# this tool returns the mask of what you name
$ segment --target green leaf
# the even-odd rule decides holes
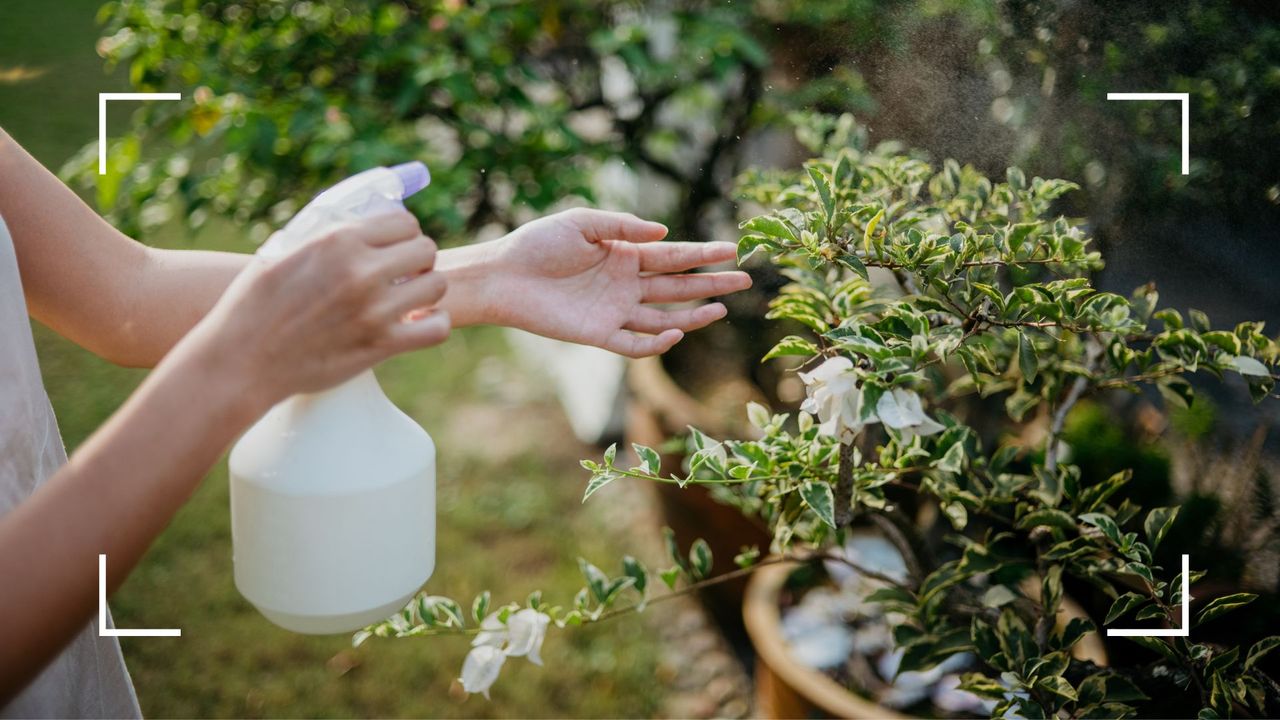
[[[660,572],[660,577],[667,586],[670,589],[674,590],[681,570],[677,565]]]
[[[690,561],[690,571],[695,580],[700,580],[706,578],[710,573],[712,566],[712,553],[708,544],[704,539],[698,538],[693,543],[690,549],[689,555]]]
[[[915,605],[915,598],[910,592],[902,588],[895,586],[882,586],[869,593],[865,598],[867,602],[874,603],[898,603],[908,605]]]
[[[1017,599],[1019,595],[1011,590],[1006,585],[993,585],[985,591],[981,599],[982,604],[987,607],[996,608],[1011,602]]]
[[[1055,616],[1063,595],[1062,576],[1063,565],[1052,565],[1044,575],[1042,583],[1041,603],[1044,608],[1049,617]]]
[[[778,243],[770,238],[764,237],[760,235],[746,235],[740,238],[737,248],[737,256],[736,260],[739,265],[743,264],[758,252],[762,250],[770,250],[777,251],[781,249]]]
[[[1096,625],[1088,618],[1077,617],[1070,620],[1059,631],[1055,631],[1053,636],[1056,641],[1056,648],[1064,650],[1069,649],[1087,633],[1096,631]]]
[[[635,582],[635,578],[628,576],[613,578],[606,587],[604,599],[600,601],[603,607],[611,605],[622,591],[629,587],[633,587]]]
[[[613,468],[614,462],[616,458],[617,448],[617,444],[613,442],[605,451],[603,457],[605,467]]]
[[[867,224],[864,233],[864,250],[869,256],[872,252],[874,233],[878,225],[885,216],[885,211],[882,207],[872,218]]]
[[[1144,531],[1149,541],[1152,552],[1156,549],[1172,525],[1177,516],[1179,507],[1161,507],[1152,509],[1148,514],[1144,522]]]
[[[965,450],[963,442],[957,442],[952,445],[941,458],[934,462],[934,467],[946,472],[955,473],[961,472],[966,458]]]
[[[1105,682],[1106,689],[1105,700],[1109,702],[1132,702],[1150,699],[1139,687],[1125,677],[1117,675],[1108,675]]]
[[[1191,386],[1186,380],[1176,377],[1166,377],[1157,381],[1157,387],[1159,391],[1171,407],[1186,409],[1190,407],[1194,399],[1194,391]]]
[[[629,555],[623,557],[623,565],[624,575],[633,579],[635,588],[642,593],[645,591],[647,583],[647,570],[641,561]]]
[[[647,474],[657,476],[661,468],[661,460],[659,454],[651,448],[640,444],[633,444],[633,449],[642,464],[633,469]]]
[[[829,225],[832,221],[835,213],[835,201],[830,178],[815,166],[811,165],[806,168],[809,177],[819,197],[826,221]]]
[[[1214,674],[1225,670],[1229,668],[1237,661],[1240,651],[1240,647],[1233,647],[1228,650],[1215,653],[1212,658],[1205,667],[1206,674]]]
[[[979,673],[966,673],[961,676],[960,689],[988,699],[997,700],[1004,700],[1009,691],[1008,687],[999,682]]]
[[[782,356],[802,356],[811,357],[819,353],[818,347],[812,342],[798,336],[792,335],[783,338],[762,358],[761,362]]]
[[[852,253],[848,253],[840,255],[836,258],[838,262],[850,269],[864,280],[869,280],[868,270],[862,260]]]
[[[1116,545],[1121,545],[1122,537],[1120,530],[1115,521],[1108,515],[1101,513],[1086,513],[1080,516],[1080,520],[1101,530],[1104,535]]]
[[[431,608],[438,619],[445,624],[460,628],[465,627],[465,621],[462,610],[458,603],[450,598],[437,596],[429,598],[431,602]]]
[[[1010,166],[1007,170],[1007,181],[1010,188],[1016,191],[1024,190],[1027,186],[1024,172],[1019,168]]]
[[[589,589],[598,602],[604,602],[608,596],[609,577],[597,567],[580,557],[578,560],[579,569],[586,580],[588,584]]]
[[[1141,621],[1144,620],[1159,619],[1167,617],[1165,610],[1157,605],[1150,605],[1139,610],[1134,619]]]
[[[1093,511],[1103,504],[1108,498],[1129,482],[1132,476],[1132,469],[1125,469],[1110,476],[1107,480],[1089,487],[1082,491],[1080,501],[1080,510],[1084,512]]]
[[[1160,655],[1166,659],[1179,663],[1183,662],[1180,657],[1169,645],[1158,637],[1144,636],[1126,636],[1126,638]]]
[[[1147,600],[1145,597],[1133,592],[1126,592],[1117,598],[1113,603],[1104,620],[1104,625],[1109,625],[1114,621],[1127,613]]]
[[[1275,636],[1270,636],[1259,641],[1252,646],[1249,650],[1243,665],[1244,670],[1249,670],[1266,655],[1280,646],[1280,635]]]
[[[487,589],[475,597],[472,604],[472,616],[478,624],[480,623],[488,613],[488,609],[490,604],[490,592]]]
[[[1214,599],[1201,610],[1198,617],[1198,624],[1206,623],[1226,613],[1250,603],[1257,598],[1257,594],[1247,593],[1235,593]]]
[[[836,529],[834,513],[834,496],[830,485],[824,482],[805,482],[800,488],[800,494],[805,504],[813,510],[820,520],[832,528]]]
[[[744,569],[753,566],[758,562],[760,555],[760,550],[756,547],[746,548],[734,557],[734,562],[736,566]]]
[[[679,549],[674,532],[670,527],[663,527],[663,533],[664,543],[669,557],[670,557],[679,569],[687,571],[688,567],[686,562],[682,554]]]
[[[1061,510],[1047,508],[1030,512],[1023,516],[1017,523],[1019,528],[1024,529],[1040,526],[1054,527],[1065,530],[1074,530],[1077,522],[1067,513]]]
[[[1019,330],[1018,335],[1018,354],[1020,370],[1025,381],[1028,383],[1034,382],[1038,371],[1038,362],[1034,347],[1030,340],[1025,332]]]
[[[968,513],[966,508],[961,502],[945,502],[941,504],[941,509],[956,530],[963,530],[967,524],[968,518]]]
[[[1077,697],[1075,690],[1068,680],[1058,675],[1052,675],[1047,677],[1042,678],[1036,683],[1037,687],[1062,698],[1068,701],[1075,701]]]
[[[768,215],[762,215],[749,219],[741,224],[740,228],[747,231],[759,233],[769,237],[775,238],[795,243],[800,241],[794,232],[786,222],[776,216]]]
[[[595,473],[589,482],[584,494],[582,501],[584,503],[596,492],[613,481],[623,476],[619,473],[607,471]]]

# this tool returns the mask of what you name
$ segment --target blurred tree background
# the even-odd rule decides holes
[[[434,186],[410,201],[427,230],[448,244],[485,237],[564,204],[590,202],[666,220],[677,239],[737,239],[732,179],[746,167],[788,165],[804,156],[788,125],[794,112],[854,113],[876,141],[899,141],[939,158],[954,157],[996,177],[1014,163],[1038,175],[1075,179],[1084,188],[1063,211],[1088,218],[1110,262],[1100,284],[1123,291],[1154,276],[1170,305],[1207,309],[1222,324],[1250,317],[1280,322],[1280,298],[1271,275],[1280,258],[1274,232],[1280,219],[1280,5],[1256,0],[1186,0],[1115,3],[1104,0],[734,0],[387,1],[359,0],[128,0],[101,5],[96,31],[89,17],[98,2],[9,1],[0,11],[0,68],[53,68],[46,77],[0,75],[0,123],[79,188],[114,222],[148,243],[249,250],[321,188],[364,168],[422,158],[432,167]],[[103,367],[45,333],[40,338],[46,376],[71,447],[115,407],[138,375]],[[726,350],[750,373],[761,312],[759,297],[731,299],[732,324],[694,335],[672,362],[692,366],[710,345]],[[125,89],[182,92],[182,102],[122,104],[111,115],[110,172],[98,177],[91,115],[96,91]],[[1176,102],[1106,102],[1107,92],[1190,92],[1192,173],[1179,175],[1180,113]],[[405,372],[401,405],[442,397],[466,372],[418,383],[428,363],[407,359],[381,374]],[[1125,445],[1090,423],[1111,417],[1100,411],[1078,421],[1081,453],[1098,455],[1098,467],[1119,461],[1093,439]],[[1261,418],[1220,393],[1224,409],[1207,422],[1245,435]],[[645,709],[590,695],[558,711],[637,714]],[[1153,494],[1172,493],[1162,449],[1150,449]],[[166,660],[131,646],[133,666],[162,682]],[[225,498],[210,496],[205,507],[178,525],[193,528],[225,513]],[[1190,437],[1203,438],[1209,409],[1173,421]],[[640,639],[637,664],[613,690],[624,696],[647,670]],[[538,544],[568,564],[574,551],[530,529]],[[209,622],[239,605],[223,586]],[[176,572],[177,556],[145,565],[143,574]],[[253,714],[251,707],[201,704],[204,713]],[[518,704],[468,711],[529,713],[542,705]],[[502,355],[502,345],[480,329],[476,347]],[[229,586],[224,554],[204,560]],[[391,704],[346,707],[348,712],[398,712]],[[1190,492],[1209,499],[1216,490],[1192,482]],[[184,705],[155,704],[148,710],[171,715]],[[99,75],[91,44],[112,72]],[[1232,522],[1216,522],[1214,548]],[[216,528],[193,542],[221,542]]]

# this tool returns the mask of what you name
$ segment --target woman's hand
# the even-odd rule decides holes
[[[530,222],[501,239],[461,250],[486,255],[473,266],[485,268],[483,281],[458,267],[459,276],[482,293],[466,302],[483,305],[486,320],[553,338],[601,347],[633,358],[662,353],[679,341],[685,332],[700,328],[724,316],[727,309],[720,302],[668,311],[652,305],[685,302],[740,291],[752,285],[748,274],[737,271],[687,274],[683,271],[735,259],[735,245],[724,242],[659,242],[667,233],[665,226],[627,214],[583,208],[566,211]]]
[[[438,344],[448,337],[450,326],[448,313],[432,309],[446,292],[445,277],[432,271],[436,256],[436,244],[421,233],[417,220],[408,212],[400,211],[336,229],[278,260],[255,259],[235,279],[211,311],[178,347],[191,343],[220,358],[227,368],[242,374],[252,396],[270,404],[294,393],[321,390],[336,384],[394,354]]]

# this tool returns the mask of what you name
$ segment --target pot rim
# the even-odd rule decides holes
[[[793,659],[782,635],[781,616],[778,598],[789,574],[803,562],[797,560],[777,563],[759,568],[750,578],[744,598],[743,613],[747,632],[757,653],[775,674],[809,701],[834,717],[851,718],[881,718],[885,720],[909,720],[912,716],[904,715],[860,696],[819,671],[804,666]],[[1099,636],[1095,633],[1086,636],[1074,646],[1072,654],[1078,659],[1091,661],[1100,666],[1107,666],[1107,654]],[[1070,598],[1064,597],[1059,612],[1060,621],[1074,617],[1086,617],[1084,610]]]

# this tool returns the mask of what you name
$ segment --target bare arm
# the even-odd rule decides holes
[[[430,270],[436,257],[434,243],[419,234],[416,220],[402,212],[337,231],[275,263],[253,261],[239,274],[206,316],[172,349],[119,411],[39,490],[0,520],[0,706],[4,705],[67,643],[97,609],[96,555],[108,554],[108,589],[117,587],[230,441],[272,404],[292,394],[327,388],[391,355],[441,342],[449,333],[448,315],[436,312],[414,321],[401,320],[410,309],[434,306],[445,292],[444,278]],[[395,285],[392,280],[408,275],[415,279]]]
[[[0,213],[12,234],[30,314],[62,335],[105,358],[122,365],[151,367],[211,308],[233,278],[246,265],[249,256],[231,253],[154,250],[132,240],[109,225],[0,129]]]
[[[253,255],[237,253],[149,248],[120,233],[0,129],[0,212],[12,236],[30,314],[66,338],[115,363],[134,367],[153,367],[210,309]],[[453,255],[448,275],[458,275],[455,296],[439,303],[458,327],[483,321],[479,305],[484,293],[469,285],[484,283],[484,269],[475,265],[488,254],[455,250],[441,253],[441,260]]]
[[[448,281],[451,290],[437,305],[450,315],[454,328],[482,322],[509,325],[559,339],[604,347],[629,356],[663,352],[688,332],[724,316],[720,304],[668,312],[655,309],[649,303],[684,302],[740,290],[751,284],[744,272],[654,276],[734,259],[732,243],[657,242],[667,233],[663,226],[625,214],[579,209],[536,220],[500,240],[441,251],[437,269]],[[31,315],[72,341],[119,365],[153,367],[207,312],[252,256],[244,254],[147,248],[111,227],[0,129],[0,212],[12,233]]]
[[[96,611],[96,555],[108,555],[108,593],[116,589],[233,438],[260,412],[244,387],[246,379],[227,372],[228,365],[193,350],[177,353],[150,375],[136,393],[102,426],[38,492],[0,520],[0,574],[5,590],[0,595],[0,690],[0,707],[10,700],[66,645]]]

